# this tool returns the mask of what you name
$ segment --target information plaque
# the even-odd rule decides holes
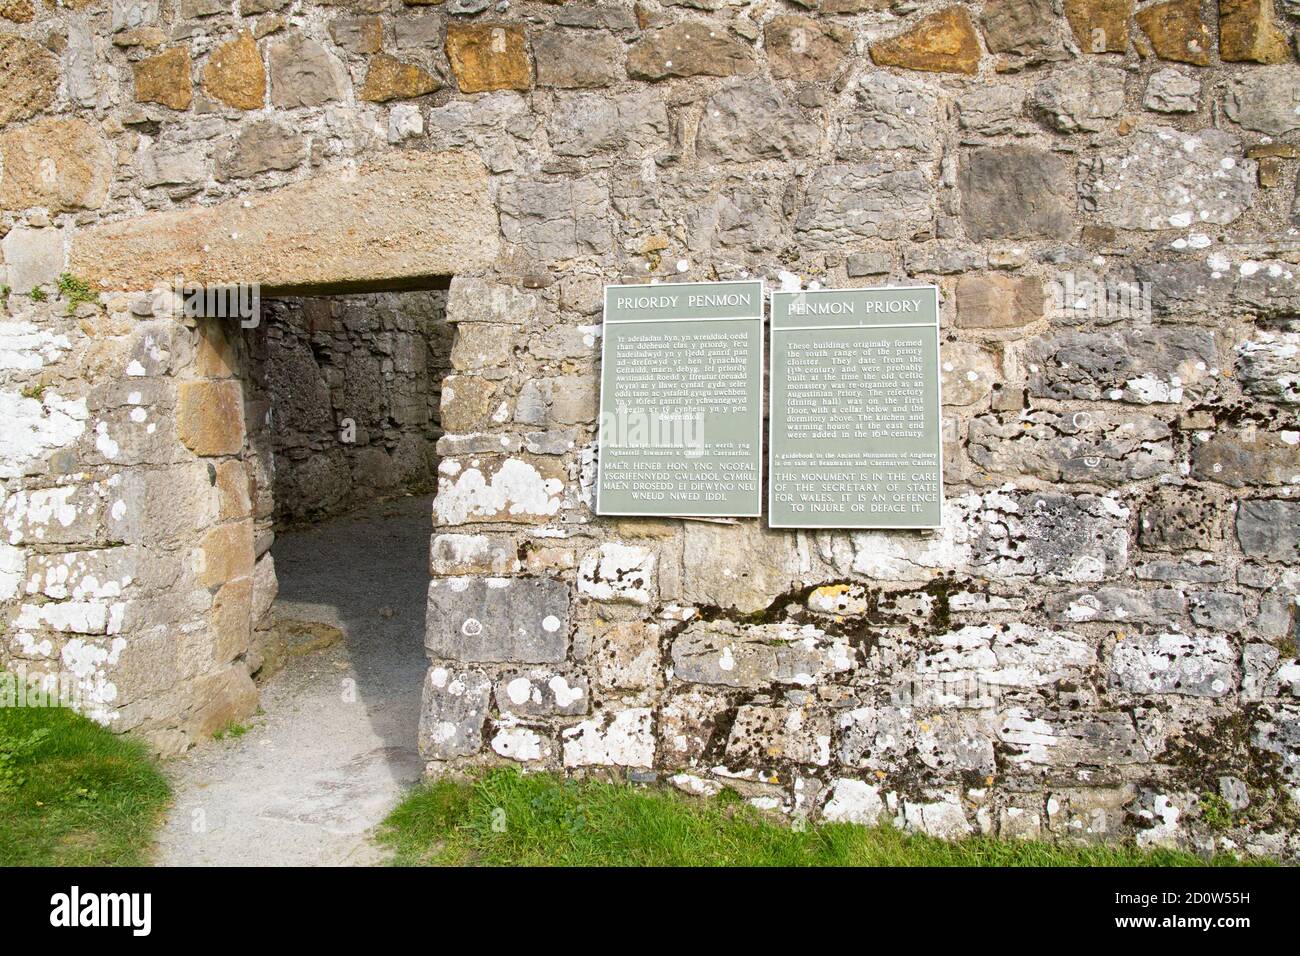
[[[600,515],[758,517],[761,511],[763,325],[764,284],[752,281],[606,286],[602,349],[601,400],[596,510]]]
[[[771,317],[771,447],[769,457],[769,526],[776,528],[930,528],[941,525],[942,496],[937,287],[936,286],[773,293]]]

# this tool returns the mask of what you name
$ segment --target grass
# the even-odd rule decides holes
[[[100,866],[148,864],[148,849],[170,796],[168,784],[143,746],[113,733],[65,708],[26,708],[4,707],[0,709],[0,866]]]
[[[389,815],[378,838],[394,852],[395,865],[459,866],[1202,866],[1207,862],[1194,855],[1167,850],[1142,851],[1131,845],[1073,847],[1026,841],[1006,842],[977,837],[954,843],[889,828],[839,823],[793,828],[770,819],[729,791],[711,800],[692,799],[665,788],[641,788],[591,781],[566,781],[550,775],[524,775],[509,769],[489,771],[473,782],[438,780],[419,787]],[[1229,866],[1237,861],[1225,856],[1209,862]]]

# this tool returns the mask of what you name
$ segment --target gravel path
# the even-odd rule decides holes
[[[383,861],[383,853],[370,841],[371,830],[422,773],[415,747],[420,691],[426,663],[422,644],[430,530],[430,498],[412,497],[375,504],[353,514],[279,537],[273,549],[281,589],[274,609],[279,618],[320,622],[342,629],[342,639],[328,648],[293,658],[262,688],[261,709],[244,736],[208,743],[167,764],[177,797],[159,840],[157,860],[160,865],[365,865]]]

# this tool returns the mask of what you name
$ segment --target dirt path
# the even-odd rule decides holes
[[[273,548],[281,588],[275,611],[279,618],[320,622],[342,630],[341,638],[330,646],[293,658],[262,689],[262,714],[252,720],[246,734],[205,745],[167,765],[176,790],[175,805],[159,839],[157,859],[161,865],[364,865],[382,861],[383,853],[371,843],[370,831],[420,775],[422,767],[415,749],[420,688],[426,664],[422,645],[430,528],[430,499],[405,497],[306,530],[282,535]],[[318,636],[334,633],[328,627],[315,629]]]

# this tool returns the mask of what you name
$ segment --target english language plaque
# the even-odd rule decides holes
[[[937,286],[772,293],[771,319],[771,444],[768,475],[769,525],[775,528],[935,528],[941,524],[942,484]]]
[[[761,513],[763,318],[764,289],[761,280],[725,282],[606,286],[602,349],[601,400],[596,510],[599,515],[649,516],[756,517]]]

